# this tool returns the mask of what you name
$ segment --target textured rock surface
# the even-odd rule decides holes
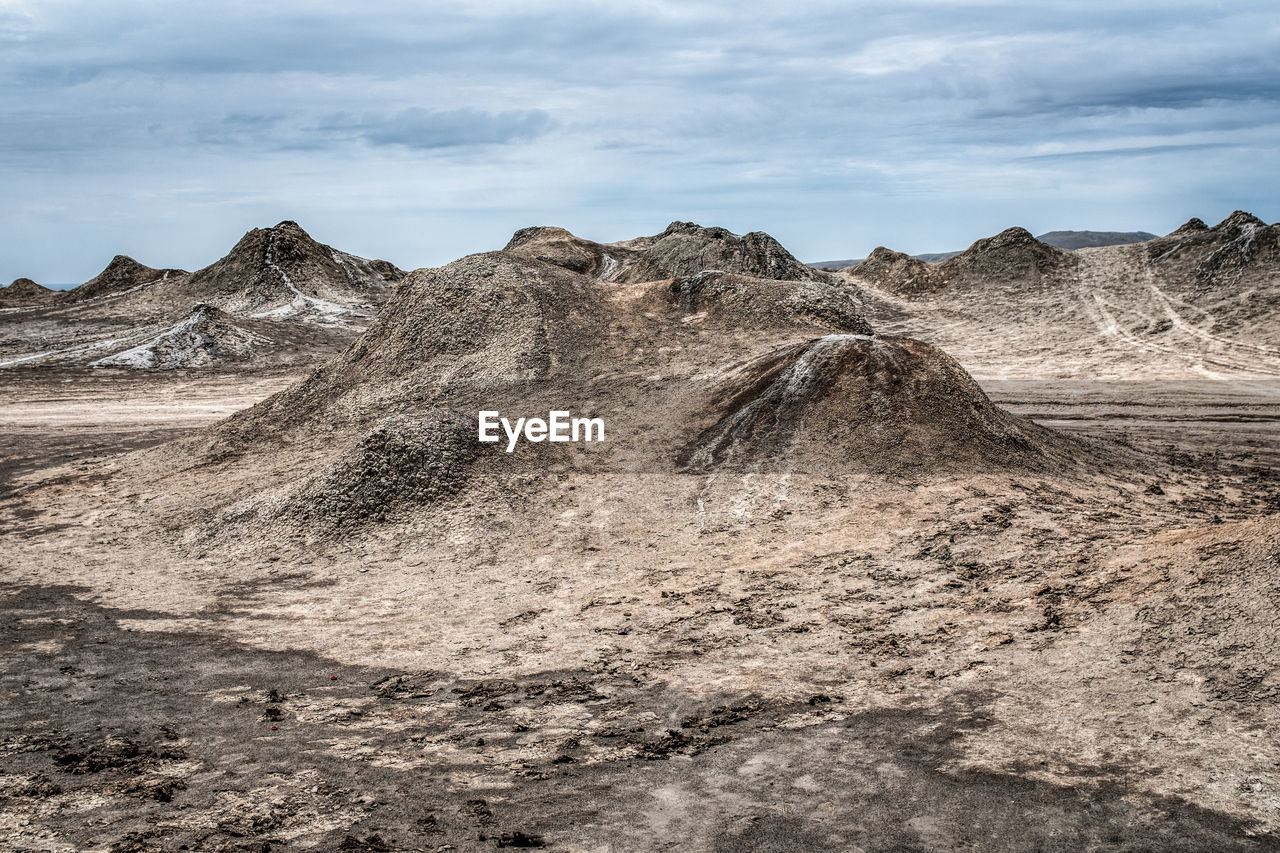
[[[661,234],[603,245],[580,238],[561,228],[539,227],[522,229],[513,236],[503,251],[522,257],[544,261],[584,274],[610,281],[633,283],[695,275],[707,271],[734,273],[765,279],[794,281],[826,280],[826,274],[800,263],[776,240],[764,232],[752,232],[740,236],[720,227],[705,227],[689,222],[672,222]]]
[[[309,523],[342,531],[345,536],[367,524],[392,520],[396,515],[452,497],[462,489],[479,448],[475,440],[476,418],[449,410],[437,410],[413,416],[395,416],[384,419],[312,481],[284,511]]]

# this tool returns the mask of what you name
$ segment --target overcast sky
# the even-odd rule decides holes
[[[502,246],[516,227],[552,223],[601,242],[658,232],[674,218],[771,233],[804,260],[858,257],[880,244],[912,252],[955,249],[1014,224],[1032,229],[1170,230],[1193,215],[1214,223],[1239,207],[1274,222],[1280,215],[1280,14],[1273,0],[1261,2],[1077,2],[1060,4],[985,2],[504,2],[184,2],[159,0],[0,0],[0,279],[83,282],[121,252],[153,266],[198,268],[222,256],[247,229],[294,218],[324,243],[411,269]]]

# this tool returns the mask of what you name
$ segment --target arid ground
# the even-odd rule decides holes
[[[961,305],[910,307],[851,272],[809,283],[779,278],[647,273],[606,282],[598,244],[570,244],[588,263],[522,260],[520,234],[507,249],[412,274],[371,331],[321,370],[96,372],[76,366],[9,371],[0,385],[0,632],[0,849],[19,851],[482,850],[521,846],[570,851],[1280,851],[1280,386],[1269,351],[1209,341],[1214,376],[1185,363],[1175,323],[1161,354],[1071,332],[1050,348],[1029,324],[978,337]],[[605,445],[475,455],[450,430],[488,394],[522,415],[559,398],[614,419]],[[872,327],[938,343],[954,360],[912,340],[870,335],[824,299],[843,280],[863,289]],[[474,299],[505,320],[474,329]],[[448,384],[464,364],[489,384]]]

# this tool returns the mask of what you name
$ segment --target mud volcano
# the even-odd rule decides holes
[[[825,279],[825,274],[800,262],[770,234],[758,231],[739,236],[723,228],[702,226],[691,222],[672,222],[661,234],[627,241],[617,245],[642,252],[643,261],[617,280],[636,282],[667,277],[692,275],[707,270],[740,273],[766,279],[795,281]]]
[[[697,274],[674,279],[668,287],[672,303],[684,314],[699,314],[724,325],[742,328],[767,328],[796,327],[806,323],[852,333],[870,334],[872,330],[866,319],[861,292],[847,285],[821,282],[772,280],[709,270]]]
[[[1070,252],[1039,241],[1022,227],[1012,227],[991,237],[978,240],[964,251],[938,264],[932,264],[880,246],[865,260],[851,270],[853,274],[892,292],[907,296],[926,295],[945,290],[982,290],[991,285],[1015,285],[1022,289],[1032,289],[1057,283],[1077,266],[1079,259]]]
[[[1211,228],[1198,218],[1191,220],[1169,235],[1152,241],[1145,247],[1149,264],[1175,283],[1188,284],[1192,287],[1211,288],[1241,284],[1268,287],[1274,280],[1274,268],[1280,257],[1280,225],[1271,225],[1247,212],[1238,210]]]
[[[67,292],[64,301],[75,302],[117,295],[150,285],[187,275],[184,270],[151,268],[125,255],[116,255],[104,270],[92,279]]]
[[[825,336],[766,356],[746,366],[740,378],[715,396],[710,408],[717,420],[681,453],[680,466],[687,471],[731,470],[792,469],[813,473],[918,471],[922,472],[1010,468],[1042,468],[1083,450],[1071,440],[999,409],[955,360],[937,348],[913,339],[846,334]]]
[[[236,319],[212,306],[202,303],[196,305],[188,316],[169,329],[149,341],[119,353],[91,362],[91,366],[163,370],[208,366],[216,362],[242,360],[250,357],[253,351],[270,342],[265,337],[244,327]]]
[[[58,296],[58,292],[43,286],[28,278],[18,278],[8,286],[0,288],[0,307],[22,307],[46,304],[52,301]]]
[[[294,221],[284,221],[271,228],[256,228],[246,233],[225,257],[191,275],[187,289],[193,295],[213,302],[232,313],[256,311],[276,319],[302,315],[325,321],[335,320],[355,306],[384,301],[404,273],[388,262],[357,257],[316,241]]]
[[[517,231],[502,251],[511,256],[540,261],[603,280],[624,283],[635,283],[690,276],[709,271],[740,274],[756,278],[789,281],[828,281],[827,275],[800,262],[774,238],[765,232],[755,232],[739,235],[719,227],[706,227],[690,222],[672,222],[662,233],[614,243],[601,244],[581,238],[562,228],[543,226],[525,228]]]

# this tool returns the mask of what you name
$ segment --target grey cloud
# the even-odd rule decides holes
[[[964,2],[799,0],[784,7],[757,0],[608,4],[584,0],[435,2],[375,0],[362,4],[292,0],[185,5],[180,16],[162,6],[117,0],[8,0],[0,16],[0,178],[13,202],[0,227],[25,236],[0,246],[0,279],[14,253],[39,255],[43,233],[56,246],[58,217],[79,213],[45,213],[43,198],[88,199],[143,223],[163,213],[195,235],[213,207],[242,231],[247,217],[307,219],[313,208],[354,233],[416,245],[422,232],[503,234],[529,221],[597,223],[602,232],[620,236],[635,223],[729,216],[740,226],[808,235],[800,254],[850,257],[878,242],[926,251],[981,236],[948,232],[947,219],[981,207],[992,226],[1026,218],[1018,204],[1059,205],[1082,220],[1176,201],[1180,211],[1274,199],[1280,108],[1280,38],[1271,1],[1211,5],[1190,0],[1083,0],[1070,6],[994,0]],[[369,226],[361,211],[412,211],[413,224]],[[1119,172],[1126,180],[1082,185],[1088,176]],[[1153,230],[1161,223],[1154,211],[1132,226]],[[1232,163],[1231,145],[1249,149],[1248,163]],[[446,261],[454,252],[444,246],[427,261]],[[208,257],[226,248],[209,238]]]
[[[548,132],[555,124],[548,113],[540,109],[512,110],[493,113],[475,109],[433,110],[421,108],[409,108],[387,116],[366,116],[336,115],[320,126],[319,131],[351,135],[378,146],[398,146],[421,150],[479,145],[505,144],[535,138]]]
[[[975,118],[986,119],[1055,114],[1060,115],[1097,115],[1118,110],[1147,109],[1186,110],[1214,103],[1263,103],[1280,104],[1280,72],[1229,76],[1178,76],[1161,80],[1118,80],[1096,87],[1064,87],[1060,93],[1044,93],[1029,98],[1015,99],[999,108],[976,110]]]
[[[218,146],[229,145],[249,145],[267,142],[278,136],[282,123],[286,121],[287,115],[282,112],[270,113],[231,113],[213,120],[198,123],[193,128],[193,138],[199,143]]]
[[[1188,143],[1141,146],[1133,146],[1026,155],[1016,158],[1020,161],[1085,160],[1118,159],[1165,154],[1180,154],[1198,151],[1234,149],[1247,147],[1237,143]]]

